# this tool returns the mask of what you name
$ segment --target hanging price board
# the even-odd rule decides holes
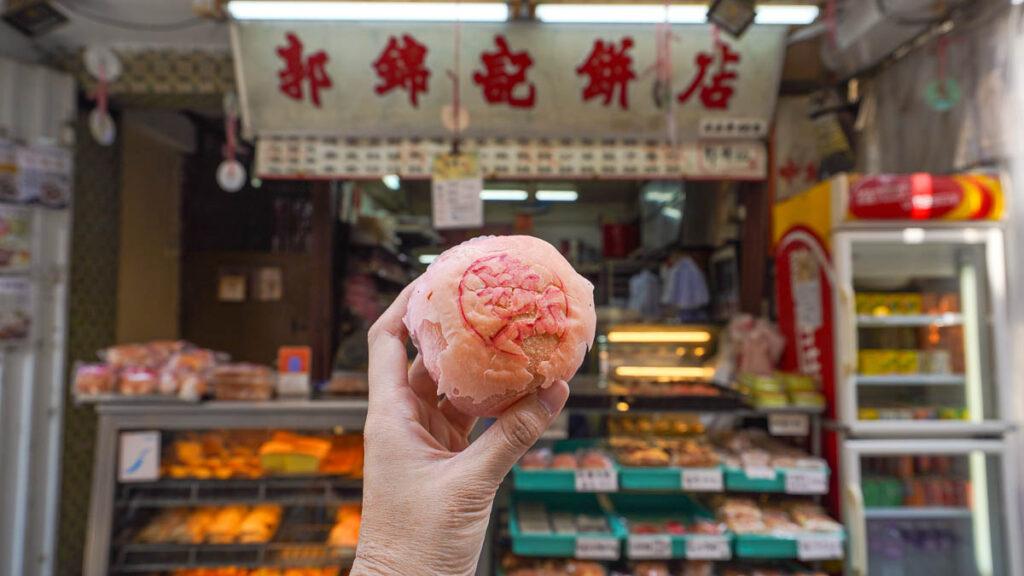
[[[790,469],[785,472],[785,491],[789,494],[819,495],[828,493],[828,478],[824,471],[820,470],[810,470]]]
[[[575,558],[586,560],[618,560],[620,553],[620,545],[618,539],[607,537],[578,537],[576,541],[575,554]]]
[[[483,187],[483,181],[477,156],[473,154],[440,154],[435,158],[432,170],[432,188],[433,222],[435,228],[440,229],[463,228],[475,228],[483,225],[483,200],[479,197]]]
[[[672,556],[672,542],[670,537],[666,535],[640,535],[638,536],[630,536],[628,540],[627,554],[630,559],[645,560],[670,559]]]
[[[844,553],[842,540],[837,536],[833,535],[802,535],[798,540],[798,551],[797,555],[799,560],[809,561],[839,559],[843,558]]]
[[[612,469],[583,469],[575,471],[575,488],[577,492],[618,492],[618,474],[616,470]]]
[[[810,427],[809,424],[809,416],[806,414],[770,414],[768,418],[768,423],[769,433],[774,436],[808,436]]]
[[[686,542],[686,558],[693,560],[730,560],[732,556],[731,546],[728,537],[724,536],[690,536]]]
[[[682,490],[688,492],[721,492],[724,488],[723,475],[721,469],[717,468],[691,468],[685,469],[681,472],[681,480]]]

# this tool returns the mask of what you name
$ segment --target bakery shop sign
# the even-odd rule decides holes
[[[242,96],[244,125],[248,135],[286,134],[359,137],[445,137],[457,123],[465,136],[626,138],[665,138],[671,128],[678,139],[695,140],[709,124],[729,129],[729,137],[761,138],[755,126],[764,126],[773,115],[784,49],[785,27],[755,26],[739,40],[718,35],[711,26],[674,26],[669,37],[653,25],[586,26],[518,23],[462,24],[457,43],[453,24],[273,22],[235,22],[233,28],[236,70]],[[458,91],[459,120],[452,114]],[[456,70],[456,46],[460,46],[460,68]]]

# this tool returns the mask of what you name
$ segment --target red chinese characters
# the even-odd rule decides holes
[[[698,71],[690,86],[678,96],[678,102],[687,102],[696,91],[700,89],[699,97],[705,109],[728,109],[730,100],[735,91],[733,84],[738,78],[738,74],[731,65],[739,63],[741,58],[739,53],[732,50],[726,42],[719,40],[715,42],[715,49],[720,52],[718,70],[710,79],[710,82],[704,82],[715,59],[715,53],[698,52],[695,61]]]
[[[408,90],[410,101],[414,107],[418,107],[418,97],[420,92],[427,93],[430,70],[424,65],[428,49],[411,35],[403,34],[400,41],[394,36],[390,37],[386,46],[372,66],[382,82],[374,87],[375,94],[382,95],[397,88]]]
[[[304,46],[295,34],[290,32],[286,34],[287,45],[276,48],[277,55],[284,61],[284,67],[278,72],[279,82],[279,90],[287,96],[295,100],[304,100],[304,82],[308,81],[310,99],[314,106],[321,107],[320,90],[332,87],[332,80],[325,70],[325,66],[329,58],[323,50],[312,53],[308,58],[303,58]]]
[[[625,37],[618,48],[614,42],[606,43],[600,39],[595,41],[592,51],[584,63],[575,70],[578,75],[584,75],[588,77],[588,83],[582,91],[583,100],[589,100],[596,97],[603,97],[603,105],[609,107],[617,89],[619,93],[618,104],[623,109],[628,109],[628,83],[636,77],[632,67],[632,58],[627,52],[634,44],[633,38]]]
[[[473,77],[474,82],[482,87],[485,100],[491,105],[505,103],[514,108],[532,108],[535,103],[535,85],[526,79],[527,70],[533,65],[533,60],[527,51],[511,52],[506,38],[502,35],[495,36],[496,52],[483,52],[480,57],[485,70],[474,72]]]

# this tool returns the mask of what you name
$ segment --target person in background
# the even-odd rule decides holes
[[[563,408],[569,393],[566,382],[558,382],[525,398],[507,409],[484,434],[470,445],[468,436],[477,419],[458,413],[446,399],[438,401],[437,388],[418,356],[409,368],[406,346],[408,335],[402,319],[415,283],[408,286],[369,331],[369,404],[365,429],[365,463],[362,520],[356,557],[350,576],[467,576],[475,574],[497,488],[517,460],[536,442]]]

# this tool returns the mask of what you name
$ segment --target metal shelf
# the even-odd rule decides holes
[[[875,386],[963,386],[965,382],[965,376],[953,374],[893,374],[891,375],[858,375],[854,377],[856,385]]]
[[[245,504],[276,504],[284,506],[321,506],[360,501],[362,492],[362,480],[333,476],[308,476],[304,477],[266,477],[250,479],[215,480],[211,479],[168,479],[150,483],[132,484],[121,484],[118,489],[116,505],[121,508],[171,508],[176,507]]]
[[[896,520],[900,519],[913,520],[936,519],[963,519],[972,517],[973,511],[969,508],[935,507],[926,508],[896,507],[872,508],[864,508],[864,515],[866,519],[889,519]]]
[[[906,327],[937,326],[955,326],[963,324],[963,315],[958,313],[945,313],[940,314],[896,315],[885,316],[863,315],[856,315],[857,327]]]
[[[328,566],[351,566],[355,556],[355,548],[333,548],[323,544],[301,543],[233,544],[224,545],[193,544],[144,544],[130,543],[115,549],[110,573],[142,573],[165,572],[193,568],[231,566],[243,568],[275,567],[290,568]]]

